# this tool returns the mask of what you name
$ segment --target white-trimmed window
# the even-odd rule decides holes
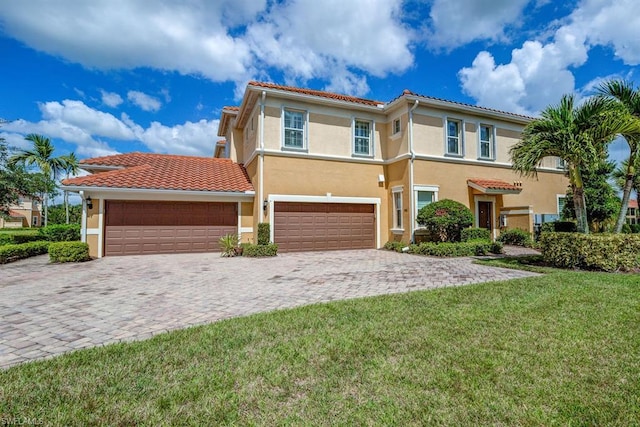
[[[463,123],[461,120],[451,119],[446,119],[446,155],[461,156],[463,155],[463,140],[462,131]]]
[[[393,213],[393,220],[392,229],[401,231],[404,229],[403,224],[403,188],[402,186],[392,187]]]
[[[400,118],[393,120],[393,133],[394,135],[400,133],[401,131],[401,122]]]
[[[38,221],[39,217],[37,216],[33,216],[32,219],[32,225],[33,227],[38,226]]]
[[[283,124],[284,132],[283,148],[304,149],[305,147],[305,128],[306,116],[305,112],[297,110],[284,109],[283,114]]]
[[[562,215],[565,204],[566,199],[566,195],[557,195],[557,209],[558,215],[561,219],[562,217]]]
[[[369,156],[372,154],[372,123],[373,122],[359,119],[354,119],[353,126],[353,151],[354,155]]]
[[[494,127],[489,125],[480,124],[478,133],[479,137],[479,159],[495,159],[494,154]]]
[[[562,170],[566,169],[566,161],[563,159],[559,157],[556,157],[556,168],[558,169],[562,169]]]
[[[417,185],[414,186],[415,198],[415,216],[413,216],[417,219],[418,211],[429,204],[438,200],[438,194],[439,186],[429,186]],[[416,221],[416,228],[418,228],[417,220]]]

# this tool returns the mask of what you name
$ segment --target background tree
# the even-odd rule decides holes
[[[64,169],[64,162],[58,157],[53,157],[54,148],[49,138],[35,134],[29,134],[24,138],[33,144],[32,150],[20,150],[9,159],[9,165],[15,165],[36,166],[42,173],[44,177],[40,191],[43,197],[44,215],[44,225],[46,226],[48,222],[48,203],[52,188],[55,188],[55,180],[58,172]]]
[[[65,206],[64,204],[57,204],[49,207],[49,225],[58,224],[80,224],[82,212],[81,213],[82,206],[78,204]],[[69,222],[67,222],[67,212],[69,216]]]
[[[622,187],[622,201],[615,228],[616,233],[621,232],[626,218],[626,214],[631,193],[637,173],[637,165],[640,146],[640,89],[634,87],[633,83],[621,80],[612,80],[604,83],[599,87],[599,91],[602,97],[614,100],[628,113],[630,122],[636,126],[621,133],[628,145],[630,150],[629,158],[625,164],[624,179],[624,183]]]
[[[555,156],[565,161],[572,192],[578,231],[582,233],[589,233],[584,192],[583,170],[605,158],[607,145],[618,134],[623,133],[630,124],[609,99],[602,97],[590,99],[577,107],[573,95],[563,95],[559,104],[547,107],[542,113],[540,118],[532,121],[524,129],[521,141],[512,147],[510,151],[514,169],[524,176],[536,176],[539,163],[546,157]]]
[[[622,162],[618,168],[613,171],[612,176],[617,187],[622,191],[626,185],[628,176],[627,172],[629,169],[628,162],[630,161],[627,159]],[[636,193],[636,198],[640,192],[640,174],[636,172],[640,169],[640,158],[637,158],[635,167],[636,173],[633,180],[632,184],[632,188]]]
[[[612,231],[615,227],[615,223],[620,207],[620,200],[614,187],[610,184],[608,179],[615,167],[615,162],[611,161],[601,161],[596,164],[583,171],[584,194],[585,196],[587,218],[590,230],[594,232],[599,232]],[[573,195],[571,189],[569,189],[562,214],[563,217],[569,219],[575,219],[575,210],[573,204]]]
[[[67,180],[72,174],[74,175],[78,173],[79,169],[79,163],[74,151],[66,155],[60,157],[64,164],[64,170],[66,173]],[[69,209],[69,192],[66,190],[64,190],[64,203],[66,218],[66,224],[70,224]]]
[[[20,196],[31,196],[32,194],[30,187],[30,178],[24,167],[8,164],[8,148],[5,140],[0,137],[0,215],[8,216],[10,206],[18,202]],[[4,122],[1,118],[0,125]]]

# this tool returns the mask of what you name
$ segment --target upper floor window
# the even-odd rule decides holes
[[[305,112],[299,111],[284,109],[284,147],[289,148],[296,148],[301,149],[305,148]]]
[[[458,120],[447,119],[447,130],[446,150],[446,154],[460,156],[462,155],[462,122]]]
[[[357,120],[357,118],[354,122],[354,146],[353,150],[354,154],[359,155],[363,155],[368,156],[372,154],[371,145],[372,138],[371,131],[371,122],[362,120]]]
[[[479,149],[480,158],[485,159],[494,159],[494,144],[493,127],[488,125],[480,125],[479,128],[480,150]]]
[[[401,129],[401,122],[399,118],[393,121],[393,134],[397,134],[400,133]]]

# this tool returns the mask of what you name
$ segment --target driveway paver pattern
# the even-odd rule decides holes
[[[274,258],[222,258],[216,253],[108,257],[81,264],[49,264],[47,255],[0,266],[0,368],[6,368],[27,361],[55,356],[69,351],[117,342],[144,339],[158,333],[249,314],[321,302],[532,276],[530,272],[497,268],[473,264],[471,258],[440,259],[401,254],[380,250],[342,251],[282,254]]]

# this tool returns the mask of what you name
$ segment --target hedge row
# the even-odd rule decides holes
[[[486,255],[490,253],[502,253],[503,247],[501,243],[484,240],[472,240],[472,241],[457,243],[451,243],[445,242],[441,243],[425,242],[418,245],[414,244],[409,246],[409,252],[415,254],[440,257],[453,257],[476,256]]]
[[[57,224],[55,225],[50,225],[39,229],[40,238],[54,242],[67,241],[79,241],[81,237],[80,232],[80,224]]]
[[[473,240],[486,240],[491,241],[491,233],[489,229],[483,228],[466,228],[461,231],[461,242],[467,242]]]
[[[82,262],[90,260],[89,247],[87,243],[73,241],[71,242],[54,242],[50,244],[48,250],[51,263],[52,262]]]
[[[48,246],[51,244],[47,241],[36,241],[32,242],[17,244],[12,244],[0,246],[0,264],[3,264],[30,257],[47,253]]]
[[[408,246],[407,244],[403,242],[393,241],[389,241],[384,245],[384,249],[402,253],[404,248]]]
[[[242,256],[247,257],[269,257],[277,255],[278,245],[274,243],[261,245],[251,244],[242,244],[243,251],[242,252]]]
[[[532,247],[533,243],[531,236],[527,231],[520,229],[510,229],[502,232],[496,240],[502,243],[508,245],[512,245],[526,247]]]
[[[588,235],[577,233],[564,233],[548,232],[542,234],[540,238],[540,248],[544,261],[549,265],[560,268],[577,268],[591,270],[614,271],[627,271],[640,268],[640,236],[633,234],[596,234]]]
[[[46,240],[40,236],[36,234],[0,234],[0,246],[12,244],[19,244],[31,242],[35,241],[39,241]]]

